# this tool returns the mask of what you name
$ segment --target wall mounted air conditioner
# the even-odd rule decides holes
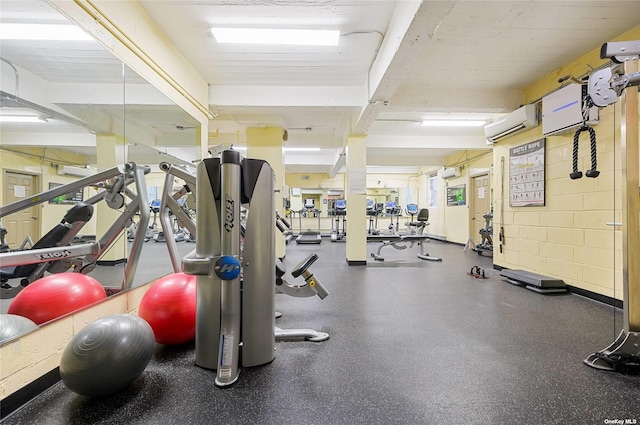
[[[558,135],[573,131],[582,126],[583,122],[582,108],[583,104],[583,100],[586,95],[586,86],[579,84],[569,84],[542,98],[542,130],[544,136]],[[589,109],[589,113],[587,124],[593,125],[598,123],[598,108],[594,106]]]
[[[444,169],[443,169],[440,174],[441,178],[444,179],[449,179],[455,177],[459,177],[461,176],[461,172],[459,167],[449,167]]]
[[[87,177],[95,173],[90,169],[74,166],[63,165],[58,167],[57,172],[58,175],[64,175],[80,177]]]
[[[538,126],[537,109],[536,104],[530,104],[522,107],[505,116],[498,119],[489,124],[484,127],[485,135],[487,139],[487,144],[491,144],[496,142],[504,137],[511,135],[519,131]]]

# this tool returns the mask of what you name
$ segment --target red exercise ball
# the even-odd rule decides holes
[[[96,279],[80,273],[66,272],[46,276],[33,282],[18,293],[9,306],[7,313],[19,315],[28,318],[38,325],[46,322],[87,306],[106,297],[106,292],[103,286]]]
[[[139,309],[139,316],[146,320],[151,326],[154,332],[157,344],[174,345],[185,343],[195,338],[196,311],[196,276],[182,273],[173,273],[157,280],[144,295],[141,301]]]

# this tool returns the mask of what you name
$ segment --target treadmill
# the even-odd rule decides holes
[[[313,198],[306,198],[304,202],[304,209],[299,212],[300,233],[296,239],[296,244],[319,244],[323,241],[321,239],[320,226],[320,222],[319,211],[315,207],[315,202]],[[302,216],[304,212],[308,213],[313,212],[318,215],[318,231],[313,231],[309,229],[306,231],[302,231]]]

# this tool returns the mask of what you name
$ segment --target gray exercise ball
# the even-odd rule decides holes
[[[11,314],[0,314],[0,343],[17,337],[36,329],[38,329],[38,325],[28,318],[19,315]]]
[[[62,382],[72,391],[83,396],[94,397],[109,395],[119,391],[136,379],[144,370],[152,358],[155,346],[155,340],[154,333],[150,325],[142,318],[128,314],[116,314],[96,320],[85,327],[73,337],[64,350],[60,364],[60,374]]]

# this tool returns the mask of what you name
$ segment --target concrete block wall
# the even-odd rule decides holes
[[[606,224],[620,221],[622,201],[620,187],[622,179],[621,164],[619,106],[601,107],[599,123],[594,126],[597,138],[598,178],[569,179],[569,174],[572,170],[572,152],[574,131],[568,134],[546,137],[546,206],[511,208],[508,204],[508,193],[500,194],[500,176],[497,170],[492,185],[497,188],[494,233],[494,240],[498,241],[501,204],[504,200],[504,224],[506,241],[501,254],[497,248],[494,252],[494,263],[503,267],[526,270],[562,279],[569,285],[606,296],[622,299],[622,233],[620,228]],[[599,48],[584,55],[523,91],[525,103],[538,99],[558,87],[557,77],[570,74],[577,76],[585,74],[606,61],[599,60]],[[540,126],[494,144],[493,164],[500,164],[501,156],[506,160],[505,174],[508,182],[508,167],[509,149],[543,137]],[[588,133],[580,135],[578,169],[584,171],[591,169],[591,163]],[[616,40],[640,39],[640,27],[636,27]],[[505,192],[509,189],[505,183]]]

